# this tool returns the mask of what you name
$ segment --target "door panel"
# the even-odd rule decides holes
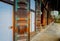
[[[13,41],[13,37],[12,34],[13,36],[12,29],[9,28],[12,26],[12,16],[13,6],[2,2],[0,2],[0,41]]]

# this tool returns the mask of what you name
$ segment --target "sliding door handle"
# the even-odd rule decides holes
[[[12,29],[13,27],[14,26],[10,26],[9,29]]]

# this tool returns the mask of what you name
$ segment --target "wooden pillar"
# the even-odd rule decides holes
[[[28,13],[28,25],[27,29],[28,37],[28,41],[30,41],[30,10]]]

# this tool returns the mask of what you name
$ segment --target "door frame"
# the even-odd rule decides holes
[[[6,4],[14,5],[14,2],[9,1],[5,0],[1,0],[1,2],[8,3]],[[16,0],[14,0],[14,1],[15,1]]]

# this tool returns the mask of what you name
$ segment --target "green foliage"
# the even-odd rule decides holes
[[[59,14],[60,16],[60,12],[59,10]]]

